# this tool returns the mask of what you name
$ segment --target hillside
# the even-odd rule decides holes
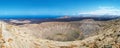
[[[38,24],[30,24],[18,25],[14,25],[6,23],[2,21],[0,21],[0,47],[3,48],[120,48],[120,22],[119,24],[120,20],[119,19],[115,20],[105,21],[95,21],[91,19],[88,19],[80,21],[62,22],[45,22]]]

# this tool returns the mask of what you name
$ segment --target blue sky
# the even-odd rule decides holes
[[[120,0],[0,0],[0,15],[79,15],[79,14],[84,12],[84,13],[88,12],[87,13],[95,11],[99,9],[100,7],[104,8],[108,7],[106,8],[110,8],[114,10],[114,9],[118,9],[116,10],[118,11],[120,7]]]

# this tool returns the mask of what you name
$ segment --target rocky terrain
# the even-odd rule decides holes
[[[37,24],[29,24],[17,25],[9,24],[3,21],[0,21],[0,48],[120,48],[120,19],[118,19],[107,21],[95,21],[91,19],[84,19],[86,20],[79,21],[63,22],[45,22]]]

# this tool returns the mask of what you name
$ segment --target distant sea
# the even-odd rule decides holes
[[[113,19],[120,18],[120,17],[113,17],[107,16],[103,16],[95,17],[97,16],[93,17],[89,17],[75,16],[71,16],[67,18],[64,18],[64,15],[10,15],[6,16],[0,16],[0,20],[2,20],[3,18],[3,20],[16,19],[21,20],[22,18],[22,20],[26,19],[30,20],[28,19],[34,19],[38,20],[36,19],[43,20],[52,21],[50,20],[54,21],[77,21],[85,19],[91,19],[103,21],[109,20]],[[59,18],[59,19],[58,20],[58,18]]]
[[[62,17],[59,15],[3,15],[5,16],[0,16],[0,19],[52,19]]]

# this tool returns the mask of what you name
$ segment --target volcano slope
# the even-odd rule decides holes
[[[6,23],[2,21],[0,23],[0,48],[120,48],[120,21],[119,19],[115,20],[107,21],[95,21],[91,19],[86,19],[86,20],[70,22],[45,22],[38,24],[32,24],[16,25],[18,26],[14,25],[13,25]]]

